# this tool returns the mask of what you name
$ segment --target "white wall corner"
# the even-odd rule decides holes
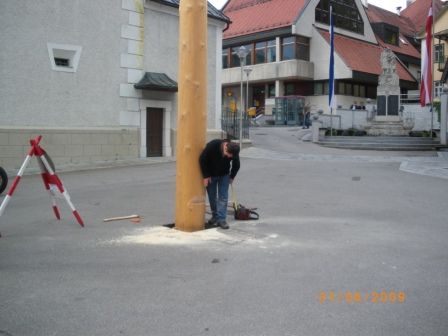
[[[134,84],[120,84],[120,97],[139,98],[143,97],[142,96],[142,94],[140,90],[136,90],[133,85]]]
[[[139,55],[125,54],[121,54],[121,58],[120,63],[121,67],[125,68],[142,69],[143,69],[143,57]]]
[[[131,54],[140,55],[144,55],[144,42],[142,41],[128,40],[128,53]]]
[[[144,0],[122,0],[122,9],[125,9],[131,11],[140,13],[144,13]]]
[[[145,26],[144,25],[144,14],[142,13],[133,12],[129,12],[129,22],[128,20],[129,25],[141,27]]]
[[[127,72],[127,82],[130,83],[134,84],[139,82],[142,78],[143,77],[145,72],[143,70],[135,69],[128,69]]]
[[[141,41],[143,41],[144,37],[144,30],[142,27],[138,27],[129,25],[122,25],[121,28],[121,37],[124,38],[136,40]]]

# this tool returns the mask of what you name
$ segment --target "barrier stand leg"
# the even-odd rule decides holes
[[[35,139],[30,141],[31,145],[31,147],[25,159],[14,180],[11,187],[10,188],[1,205],[0,206],[0,216],[4,214],[3,213],[13,194],[28,164],[32,156],[35,155],[35,145],[38,145],[42,137],[40,136]]]
[[[57,219],[60,220],[60,213],[56,203],[55,192],[51,189],[55,186],[54,185],[49,183],[48,172],[47,174],[46,168],[43,162],[42,161],[41,157],[37,157],[38,162],[41,170],[41,177],[42,177],[45,188],[48,192],[49,193],[52,204],[53,211]]]
[[[38,155],[44,166],[47,171],[45,174],[46,175],[44,179],[50,185],[55,185],[58,189],[64,198],[71,209],[74,216],[82,227],[84,227],[83,221],[80,215],[74,206],[70,199],[70,197],[67,191],[64,187],[61,181],[52,168],[48,162],[45,156],[45,152],[38,146],[36,146],[36,155]],[[55,211],[57,217],[59,213]]]
[[[32,156],[36,156],[38,160],[39,166],[40,166],[45,187],[50,193],[52,201],[53,210],[57,219],[60,219],[60,214],[56,202],[54,191],[52,190],[53,186],[57,187],[71,209],[74,216],[82,227],[84,227],[84,223],[80,215],[74,206],[67,191],[58,177],[53,170],[45,156],[45,152],[39,145],[42,137],[41,135],[30,141],[31,147],[24,161],[7,194],[0,205],[0,216],[2,215],[14,192]]]

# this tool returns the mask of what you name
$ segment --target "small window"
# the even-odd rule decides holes
[[[49,53],[50,63],[52,70],[56,71],[71,72],[76,72],[77,70],[82,49],[80,46],[68,45],[61,44],[47,43],[47,48]]]
[[[282,60],[289,60],[294,59],[296,58],[295,47],[295,38],[293,37],[287,37],[282,39]]]
[[[70,64],[69,59],[63,58],[58,58],[56,57],[54,58],[56,66],[69,67],[70,67]]]
[[[359,96],[362,97],[366,97],[366,87],[364,85],[360,85],[359,88]]]
[[[323,83],[325,84],[323,86],[324,90],[324,95],[328,95],[329,91],[329,82],[327,81]]]
[[[225,69],[229,67],[229,48],[225,48],[227,49],[223,49],[222,54],[222,63],[223,69]]]
[[[255,62],[256,64],[265,63],[266,61],[266,42],[259,42],[255,44]]]
[[[275,62],[276,60],[276,41],[274,40],[269,40],[271,41],[267,41],[267,49],[266,58],[266,62]]]
[[[345,83],[343,82],[338,82],[337,85],[338,90],[337,91],[338,94],[343,95],[345,94]]]
[[[310,59],[310,55],[309,38],[304,37],[300,36],[297,36],[297,58],[302,60],[309,61]]]
[[[345,86],[345,94],[348,95],[352,95],[353,90],[352,89],[352,84],[350,83],[346,83]]]
[[[323,83],[321,82],[315,82],[314,85],[314,95],[322,95],[323,93]]]
[[[287,83],[285,86],[285,94],[286,96],[290,95],[294,95],[295,93],[295,85],[292,83]]]
[[[389,44],[398,46],[398,32],[394,30],[386,28],[385,31],[385,37],[384,41]]]
[[[434,45],[434,62],[439,63],[444,63],[444,44],[438,44]]]
[[[275,97],[275,84],[269,84],[268,87],[268,98],[272,98]]]

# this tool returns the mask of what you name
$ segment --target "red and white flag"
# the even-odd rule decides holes
[[[432,32],[433,16],[432,7],[430,7],[427,18],[426,23],[426,35],[424,43],[422,44],[421,65],[421,74],[420,99],[420,103],[422,107],[426,105],[431,103],[432,97],[432,71],[433,71],[431,54],[432,36]]]

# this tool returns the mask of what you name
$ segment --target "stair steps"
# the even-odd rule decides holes
[[[435,139],[420,137],[398,136],[326,136],[319,140],[318,144],[322,146],[336,148],[368,150],[402,151],[424,151],[437,150],[441,148],[446,148],[446,146],[440,145],[439,141]]]

